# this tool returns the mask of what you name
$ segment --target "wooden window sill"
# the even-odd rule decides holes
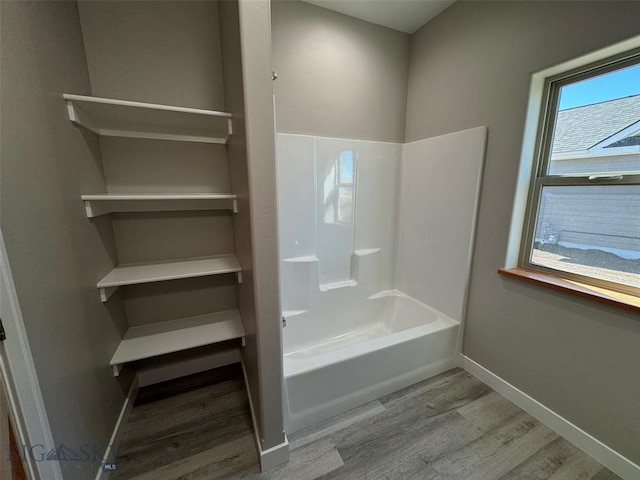
[[[640,314],[640,298],[635,296],[610,290],[603,288],[592,286],[572,281],[544,273],[528,270],[521,268],[500,268],[497,273],[507,276],[555,290],[565,292],[572,295],[593,300],[602,303],[620,308]]]

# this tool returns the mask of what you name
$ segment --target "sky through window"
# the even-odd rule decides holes
[[[563,110],[576,107],[610,100],[618,98],[640,94],[640,65],[636,65],[613,72],[593,77],[583,81],[571,84],[562,88],[559,105],[559,110]]]

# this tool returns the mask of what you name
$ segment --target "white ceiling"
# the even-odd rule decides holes
[[[408,33],[413,33],[430,20],[452,4],[456,0],[302,0],[309,3],[373,23]]]

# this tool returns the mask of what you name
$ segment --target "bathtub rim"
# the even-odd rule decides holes
[[[337,348],[333,350],[302,358],[295,358],[294,354],[304,349],[297,350],[283,355],[283,375],[285,379],[307,373],[329,365],[338,363],[373,352],[396,346],[401,343],[442,331],[450,328],[461,327],[461,322],[455,320],[441,312],[397,289],[381,291],[367,298],[372,299],[395,297],[413,302],[436,316],[435,320],[413,327],[363,341],[355,344]]]

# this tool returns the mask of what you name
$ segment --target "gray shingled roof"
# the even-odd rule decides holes
[[[632,124],[640,120],[640,95],[635,95],[618,99],[559,111],[557,118],[552,150],[554,154],[584,150],[588,149],[626,128]]]

